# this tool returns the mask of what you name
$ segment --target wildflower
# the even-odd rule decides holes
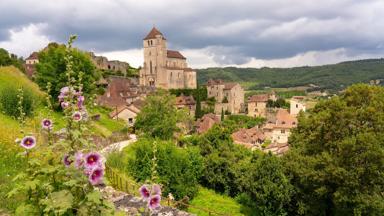
[[[85,160],[85,166],[88,167],[92,168],[98,166],[100,166],[101,162],[101,155],[97,153],[90,153],[86,155]]]
[[[70,159],[70,155],[69,154],[65,154],[63,158],[63,162],[66,167],[70,166],[71,165],[73,161]]]
[[[22,139],[20,145],[21,143],[21,146],[27,149],[31,149],[31,148],[35,147],[36,143],[36,138],[32,136],[27,136]]]
[[[169,192],[168,196],[169,200],[173,201],[174,199],[174,197],[171,192],[170,194]]]
[[[161,189],[159,185],[158,184],[154,184],[152,187],[152,194],[155,195],[161,195]]]
[[[150,196],[150,192],[146,185],[144,185],[140,187],[139,191],[141,195],[144,200],[148,199]]]
[[[64,95],[68,94],[69,92],[69,88],[70,87],[66,86],[62,88],[61,87],[60,93]]]
[[[78,103],[77,104],[79,109],[82,109],[84,104],[85,97],[81,95],[78,97]]]
[[[50,119],[43,119],[42,124],[42,128],[47,130],[51,130],[53,126],[52,127],[53,123]]]
[[[152,196],[148,202],[148,207],[151,209],[155,209],[159,207],[160,206],[161,196],[159,195],[156,195]]]
[[[73,113],[72,117],[75,122],[77,122],[82,120],[82,114],[79,112],[77,111]]]
[[[104,174],[104,170],[100,167],[96,167],[90,172],[89,176],[89,180],[92,185],[97,185],[101,183],[102,181],[102,179]]]
[[[81,152],[77,152],[75,155],[75,166],[76,168],[80,168],[83,167],[84,163],[84,156]]]
[[[61,104],[60,104],[62,108],[63,109],[67,109],[65,108],[69,107],[69,102],[61,102]]]

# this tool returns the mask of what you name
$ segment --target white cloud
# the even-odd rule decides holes
[[[128,62],[131,66],[136,67],[142,66],[143,62],[143,50],[141,49],[132,49],[130,50],[115,51],[109,52],[104,52],[96,53],[96,55],[99,55],[107,57],[110,60],[116,60]]]
[[[9,29],[10,38],[6,41],[0,41],[0,47],[4,48],[10,52],[19,56],[28,57],[33,51],[37,51],[45,47],[50,41],[47,36],[43,35],[42,31],[46,26],[46,24],[29,24],[28,26],[24,26],[20,28]]]

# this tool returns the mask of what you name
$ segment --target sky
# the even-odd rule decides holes
[[[65,43],[70,34],[77,34],[76,47],[105,56],[112,60],[120,60],[125,61],[136,67],[143,64],[142,40],[154,25],[159,29],[167,39],[169,49],[181,51],[183,55],[187,57],[189,65],[194,68],[234,66],[241,67],[286,67],[330,64],[349,60],[384,57],[384,0],[210,0],[38,0],[0,0],[0,47],[20,56],[28,57],[31,52],[42,49],[51,41]]]

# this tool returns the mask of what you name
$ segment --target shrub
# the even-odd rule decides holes
[[[18,95],[22,95],[23,97],[22,104],[23,112],[24,112],[26,116],[30,116],[32,113],[35,107],[35,103],[38,99],[38,98],[34,96],[31,90],[27,89],[23,89],[21,94],[15,86],[5,86],[0,93],[0,105],[2,112],[3,112],[7,115],[18,118],[21,112],[17,109],[19,101]]]
[[[132,147],[134,157],[128,159],[128,172],[138,181],[143,182],[152,178],[152,168],[153,166],[152,159],[154,155],[153,150],[153,142],[157,142],[158,150],[156,154],[157,162],[157,182],[163,185],[163,194],[166,195],[171,192],[176,199],[181,199],[187,196],[192,199],[196,194],[198,190],[198,180],[201,176],[203,167],[202,162],[202,158],[197,148],[182,149],[175,146],[172,142],[166,141],[161,141],[150,139],[141,139],[135,143]]]

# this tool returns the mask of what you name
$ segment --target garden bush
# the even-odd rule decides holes
[[[177,147],[171,141],[162,141],[151,139],[142,139],[133,144],[132,149],[134,157],[128,158],[128,172],[138,181],[143,182],[152,179],[153,167],[156,167],[157,176],[153,177],[163,186],[163,195],[168,195],[168,193],[172,193],[177,200],[187,196],[191,199],[195,196],[198,190],[198,181],[201,176],[203,167],[202,157],[200,155],[199,151],[195,148],[182,149]],[[154,154],[156,154],[156,166],[153,162]],[[157,152],[152,150],[154,149],[154,142],[157,147]]]

